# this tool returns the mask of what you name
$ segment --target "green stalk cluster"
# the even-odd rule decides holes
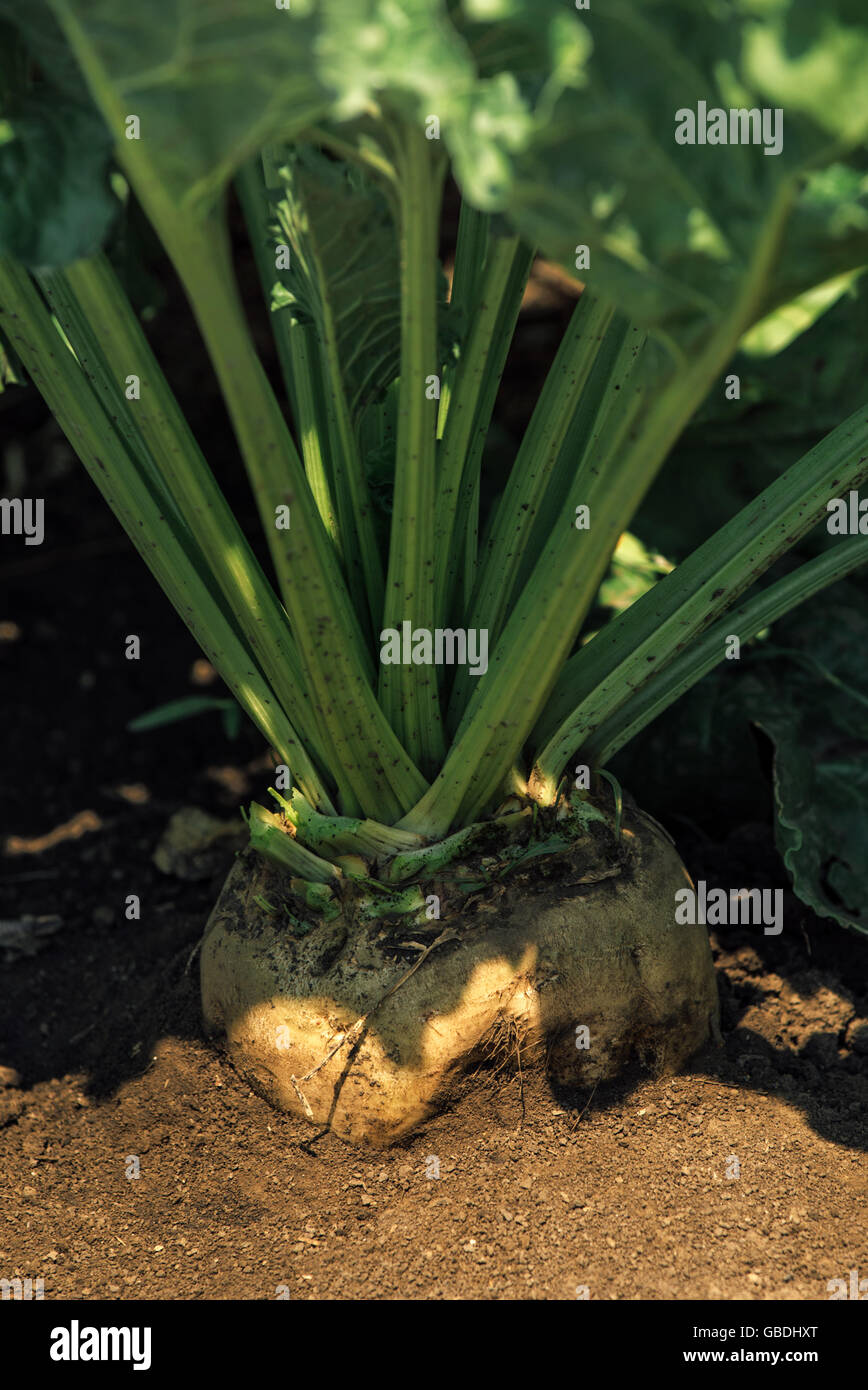
[[[247,818],[253,847],[288,871],[313,909],[330,912],[345,880],[367,885],[364,912],[420,911],[419,884],[483,843],[488,825],[505,834],[522,826],[532,803],[555,805],[566,765],[579,750],[597,768],[724,656],[723,634],[749,635],[866,561],[866,542],[858,536],[765,589],[750,593],[772,564],[824,517],[827,500],[868,478],[868,407],[855,412],[652,590],[583,647],[576,644],[618,542],[675,442],[747,333],[769,310],[767,284],[782,253],[800,186],[793,177],[780,178],[731,297],[689,359],[627,318],[590,280],[573,312],[504,486],[481,531],[483,452],[535,252],[529,241],[485,210],[462,204],[451,299],[443,304],[438,242],[447,157],[402,105],[368,101],[345,128],[313,100],[291,147],[271,137],[245,146],[236,183],[263,291],[271,307],[282,389],[274,387],[257,352],[236,281],[224,203],[210,185],[183,199],[166,183],[158,144],[124,137],[128,104],[88,26],[60,3],[69,42],[117,148],[117,158],[181,279],[218,381],[262,522],[273,579],[266,575],[216,483],[110,263],[99,253],[58,270],[29,272],[14,258],[0,257],[0,349],[14,352],[192,633],[291,775],[276,813],[254,805]],[[407,624],[414,630],[474,629],[488,634],[485,673],[379,661],[381,632]],[[591,515],[589,528],[573,525],[579,509]]]

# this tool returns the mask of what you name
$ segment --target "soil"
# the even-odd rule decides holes
[[[381,1154],[359,1150],[269,1108],[205,1042],[200,1025],[195,949],[231,856],[230,847],[195,880],[159,871],[152,855],[173,811],[192,804],[228,820],[249,797],[265,798],[269,764],[254,730],[229,740],[215,713],[139,735],[126,732],[128,720],[180,695],[221,691],[193,642],[30,392],[0,396],[5,495],[23,470],[29,495],[46,496],[46,543],[36,550],[4,537],[0,656],[4,664],[6,747],[0,818],[0,923],[31,916],[53,918],[0,956],[0,1277],[44,1278],[47,1299],[273,1299],[284,1285],[292,1298],[465,1299],[608,1299],[828,1299],[827,1282],[856,1268],[867,1275],[868,1017],[864,943],[814,915],[790,894],[764,805],[750,824],[715,830],[707,805],[668,825],[695,880],[785,889],[786,920],[779,938],[755,929],[722,929],[712,939],[722,999],[722,1038],[676,1076],[630,1075],[592,1091],[558,1092],[512,1063],[468,1077],[454,1106],[401,1146]],[[179,384],[182,402],[241,519],[254,516],[210,379],[190,371]],[[181,309],[156,327],[156,346],[178,363],[192,357],[192,327]],[[126,636],[141,636],[141,660],[125,659]],[[130,894],[140,899],[140,918],[126,916]]]

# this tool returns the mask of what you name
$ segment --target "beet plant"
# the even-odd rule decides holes
[[[675,1066],[715,1029],[716,999],[704,926],[676,924],[673,904],[687,877],[671,842],[605,772],[612,756],[728,653],[868,559],[866,527],[769,583],[762,576],[868,476],[868,405],[855,412],[590,641],[580,640],[616,547],[675,442],[711,390],[724,392],[728,366],[745,335],[809,320],[868,263],[868,23],[859,0],[607,0],[192,0],[120,7],[112,0],[0,1],[4,41],[0,117],[0,332],[201,647],[276,755],[271,804],[248,809],[251,848],[236,863],[208,925],[202,953],[203,1013],[242,1071],[275,1102],[359,1140],[385,1144],[425,1117],[468,1063],[506,1048],[570,1085],[611,1074],[635,1053]],[[120,199],[136,198],[178,273],[218,380],[269,545],[271,575],[266,575],[210,472],[105,250]],[[557,261],[584,286],[495,505],[483,506],[483,448],[535,254]],[[229,197],[239,201],[270,311],[283,385],[276,393],[256,352],[235,275],[227,228]],[[450,176],[462,197],[451,288],[438,258],[442,198]]]

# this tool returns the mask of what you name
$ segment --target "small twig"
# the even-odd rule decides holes
[[[312,1120],[313,1114],[309,1104],[300,1089],[299,1082],[305,1083],[311,1079],[347,1044],[354,1047],[359,1040],[368,1020],[415,972],[434,949],[450,940],[458,938],[458,931],[452,927],[442,932],[432,944],[423,950],[420,956],[403,976],[381,996],[368,1012],[360,1017],[347,1032],[337,1035],[334,1045],[324,1058],[300,1079],[291,1074],[290,1080],[304,1107],[307,1117]]]
[[[458,931],[454,928],[447,928],[427,947],[409,969],[377,1002],[373,1007],[350,1031],[353,1032],[409,979],[421,965],[428,956],[439,946],[458,937]]]
[[[69,1044],[74,1044],[78,1042],[94,1030],[97,1025],[96,1022],[93,1022],[68,1040]]]
[[[306,1115],[309,1120],[313,1121],[314,1117],[313,1112],[306,1098],[301,1091],[294,1075],[290,1075],[290,1080],[303,1107]]]
[[[525,1116],[525,1110],[523,1088],[523,1077],[521,1065],[520,1048],[520,1040],[518,1027],[514,1024],[515,1030],[515,1039],[519,1080],[519,1094],[522,1116],[519,1128],[523,1127],[523,1123]]]
[[[585,1105],[571,1128],[570,1132],[574,1133],[584,1114],[590,1105],[599,1086],[599,1082],[597,1082],[594,1087]]]
[[[184,975],[189,976],[191,966],[194,959],[201,948],[202,944],[202,937],[196,943],[189,955],[185,966]]]
[[[598,873],[594,873],[585,875],[564,885],[566,887],[571,887],[580,885],[597,883],[616,876],[621,876],[623,871],[621,867],[617,865]]]

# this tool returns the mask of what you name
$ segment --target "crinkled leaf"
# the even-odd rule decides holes
[[[398,373],[400,354],[400,289],[398,239],[390,209],[380,190],[356,169],[336,163],[303,145],[289,155],[278,171],[282,187],[274,208],[278,237],[290,246],[290,266],[274,286],[272,309],[315,324],[320,342],[334,342],[351,412],[355,413],[371,396],[379,396]]]
[[[868,618],[865,614],[865,584],[859,579],[837,587],[774,629],[769,654],[758,666],[763,688],[752,695],[747,710],[775,745],[776,838],[798,896],[820,915],[868,933],[868,722]],[[786,649],[775,656],[776,643]]]
[[[66,98],[82,105],[89,105],[90,99],[87,83],[64,33],[51,10],[48,0],[0,0],[0,21],[3,25],[0,41],[5,55],[18,44],[29,57],[31,65],[36,65],[45,82]]]
[[[747,649],[743,648],[742,662],[723,662],[677,701],[617,754],[608,766],[622,784],[640,794],[643,808],[672,827],[686,819],[699,824],[705,832],[719,839],[737,827],[772,815],[771,797],[750,724],[747,699],[757,680],[747,668]]]
[[[315,326],[320,343],[334,343],[351,413],[355,421],[366,408],[390,411],[384,400],[389,387],[397,379],[400,363],[400,260],[397,231],[390,205],[377,184],[355,167],[328,159],[311,146],[300,145],[285,153],[277,173],[281,187],[274,191],[274,240],[290,246],[290,266],[273,285],[271,309]],[[394,434],[378,448],[365,450],[365,472],[389,512],[394,475]],[[448,284],[441,271],[438,310],[438,344],[441,363],[452,356],[457,335],[447,299]]]
[[[261,0],[151,0],[147,6],[118,6],[114,0],[47,0],[88,76],[91,89],[121,140],[127,115],[138,116],[151,163],[175,201],[207,205],[245,159],[270,142],[294,140],[318,123],[354,121],[375,103],[420,125],[433,115],[441,122],[443,139],[481,199],[501,199],[507,186],[512,152],[524,147],[565,84],[581,79],[581,64],[591,46],[586,32],[559,0],[525,0],[517,5],[470,4],[467,14],[442,0],[293,0],[288,10]],[[518,89],[526,76],[528,95]]]
[[[23,6],[11,0],[0,0],[0,251],[15,256],[30,267],[50,268],[93,252],[103,242],[118,206],[108,184],[112,141],[62,33],[44,3]]]
[[[535,117],[533,135],[511,154],[511,178],[503,204],[525,235],[572,269],[576,245],[589,244],[592,263],[583,278],[627,309],[635,320],[685,345],[695,342],[728,310],[744,281],[745,270],[766,229],[775,194],[783,180],[800,179],[800,190],[774,274],[758,287],[754,318],[811,287],[868,261],[868,164],[863,144],[868,127],[868,18],[861,0],[839,0],[819,6],[809,0],[661,0],[654,4],[612,0],[590,11],[586,21],[594,42],[585,83],[566,86],[545,121]],[[768,156],[760,145],[675,144],[676,110],[696,110],[701,100],[710,108],[783,108],[783,150]],[[472,199],[484,195],[468,168],[463,181]]]
[[[147,6],[118,6],[114,0],[51,0],[51,5],[81,61],[89,64],[92,89],[121,134],[124,115],[138,115],[154,166],[176,201],[208,202],[242,162],[269,141],[290,140],[324,119],[344,120],[358,115],[372,99],[386,92],[417,119],[436,108],[438,93],[472,87],[474,76],[469,56],[447,20],[440,0],[292,0],[291,9],[280,9],[265,0],[151,0]]]
[[[88,79],[90,87],[119,140],[124,138],[126,117],[137,115],[151,164],[175,201],[211,199],[241,163],[281,129],[289,136],[326,113],[330,101],[311,57],[321,25],[308,12],[313,6],[297,0],[289,11],[258,0],[154,0],[145,6],[119,6],[111,0],[48,0]]]
[[[779,713],[770,713],[757,722],[775,743],[776,838],[779,850],[792,877],[795,893],[816,913],[868,934],[868,877],[864,851],[868,841],[868,741],[863,741],[859,749],[849,748],[845,757],[817,760],[816,749],[805,750],[804,731]]]
[[[118,6],[114,0],[50,0],[118,137],[126,114],[138,114],[152,167],[173,199],[208,203],[244,159],[270,140],[295,139],[313,125],[355,119],[374,106],[418,123],[436,115],[461,188],[476,206],[505,211],[526,238],[572,269],[577,244],[592,247],[587,281],[673,345],[692,349],[734,304],[783,182],[799,181],[796,204],[774,272],[755,288],[749,311],[756,320],[811,287],[868,261],[868,20],[860,0],[611,0],[578,15],[559,0],[295,0],[288,11],[254,0],[154,0],[146,6]],[[676,110],[695,109],[701,100],[711,108],[783,108],[783,152],[768,157],[760,145],[675,144]]]
[[[41,87],[19,102],[0,123],[0,251],[17,258],[31,268],[53,268],[95,252],[102,243],[118,207],[108,182],[112,143],[103,122],[95,112],[58,94],[55,90]]]
[[[797,334],[783,351],[763,357],[743,349],[734,359],[730,370],[740,377],[740,399],[728,400],[720,381],[692,422],[689,437],[695,440],[702,434],[707,441],[728,445],[746,446],[761,441],[774,445],[789,438],[797,451],[780,462],[784,467],[864,401],[868,367],[868,338],[863,330],[868,317],[868,276],[862,276],[850,284],[843,294],[804,331]]]
[[[864,607],[864,584],[840,584],[830,591],[836,601],[830,614],[830,603],[812,604],[796,629],[796,615],[776,629],[765,659],[769,671],[761,671],[763,689],[750,699],[751,716],[775,744],[774,776],[777,816],[776,839],[799,897],[821,915],[868,934],[868,638],[868,621]],[[775,643],[785,641],[787,631],[797,633],[798,645],[775,654]]]

